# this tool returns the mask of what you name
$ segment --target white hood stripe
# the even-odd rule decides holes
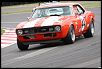
[[[54,24],[54,22],[58,22],[60,18],[57,16],[51,16],[53,17],[49,17],[46,19],[44,21],[41,25],[42,26],[50,26]]]
[[[27,23],[28,24],[25,24],[23,28],[27,28],[34,27],[37,22],[38,21],[42,18],[39,18],[35,20]]]

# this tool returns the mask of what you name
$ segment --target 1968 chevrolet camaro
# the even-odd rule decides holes
[[[61,3],[57,2],[59,3],[47,3],[39,6],[34,9],[32,15],[27,19],[29,20],[20,23],[16,26],[17,42],[18,48],[21,50],[27,50],[30,44],[34,44],[39,43],[39,44],[55,42],[61,41],[65,43],[73,43],[75,42],[75,38],[80,36],[82,35],[86,38],[93,37],[94,33],[94,21],[95,17],[94,13],[90,11],[86,11],[83,7],[83,6],[78,3]]]

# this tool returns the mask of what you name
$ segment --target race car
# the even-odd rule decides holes
[[[57,3],[49,3],[41,5],[35,8],[34,9],[31,16],[27,19],[29,20],[19,23],[16,27],[17,41],[17,45],[20,50],[27,50],[30,44],[44,44],[56,42],[63,42],[67,44],[72,43],[74,43],[77,36],[78,37],[83,35],[86,38],[92,37],[94,36],[95,26],[94,27],[95,16],[93,12],[85,10],[85,9],[81,4],[77,3],[63,3],[59,2]]]

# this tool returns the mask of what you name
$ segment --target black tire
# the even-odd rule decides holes
[[[17,43],[19,50],[24,51],[22,50],[27,50],[29,46],[30,45],[25,45],[17,39]]]
[[[67,44],[71,44],[75,42],[75,32],[74,27],[75,26],[71,25],[67,35],[64,40],[64,43]]]
[[[94,21],[91,21],[89,28],[86,33],[83,34],[85,38],[93,37],[94,35],[95,28],[94,27]]]

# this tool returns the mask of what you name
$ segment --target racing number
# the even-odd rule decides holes
[[[85,18],[81,16],[79,18],[81,19],[82,25],[82,32],[84,30],[86,23]]]

